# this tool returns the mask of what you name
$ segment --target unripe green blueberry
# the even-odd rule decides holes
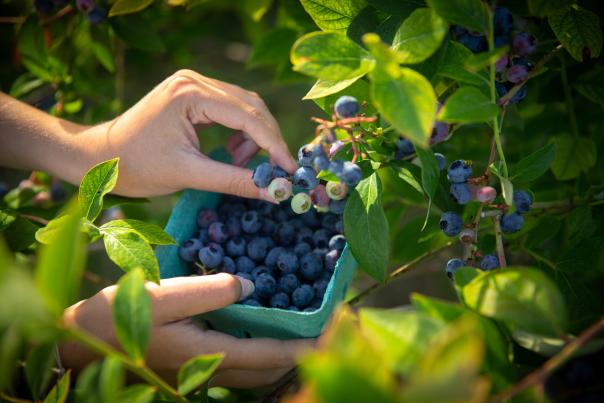
[[[459,238],[462,243],[467,243],[469,244],[474,242],[476,238],[476,234],[474,230],[469,228],[464,228],[460,233]]]
[[[315,205],[315,210],[319,213],[325,213],[329,212],[329,208],[328,206],[324,207]]]
[[[334,200],[342,200],[347,196],[348,192],[348,187],[346,184],[339,182],[335,182],[329,181],[326,186],[327,195]]]
[[[309,195],[305,193],[298,193],[292,198],[291,203],[291,207],[293,211],[297,214],[302,214],[308,211],[312,205],[311,199]]]
[[[279,202],[286,200],[292,195],[292,184],[288,179],[284,178],[274,178],[269,185],[268,190],[269,195],[276,201]]]

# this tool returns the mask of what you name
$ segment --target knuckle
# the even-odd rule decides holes
[[[184,76],[175,76],[170,80],[166,86],[167,93],[173,97],[177,97],[188,96],[195,90],[195,80],[190,77]]]
[[[228,193],[239,196],[244,196],[249,194],[251,180],[247,180],[241,177],[238,177],[230,179],[227,185],[227,189]]]

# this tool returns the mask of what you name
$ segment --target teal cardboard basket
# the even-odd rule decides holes
[[[357,268],[357,264],[347,245],[342,253],[325,293],[321,308],[311,312],[301,312],[236,304],[198,316],[206,327],[241,338],[252,337],[269,337],[282,339],[301,338],[311,338],[319,336],[336,305],[343,300]],[[164,230],[180,244],[197,234],[196,216],[199,210],[206,208],[217,208],[222,198],[221,194],[186,189],[178,201]],[[178,246],[157,246],[156,251],[162,279],[194,274],[187,264],[178,257]],[[213,154],[214,158],[225,161],[229,158],[223,152]],[[263,160],[257,159],[249,165],[253,166]]]

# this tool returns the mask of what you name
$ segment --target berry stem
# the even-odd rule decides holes
[[[548,375],[552,373],[569,359],[579,349],[600,332],[604,327],[604,316],[581,333],[578,337],[567,344],[559,353],[548,360],[539,368],[535,371],[531,373],[516,384],[496,395],[490,402],[495,402],[504,401],[509,399],[531,386],[544,382]]]
[[[496,241],[496,249],[499,262],[501,268],[505,268],[507,265],[506,260],[503,243],[502,232],[500,224],[500,215],[493,217],[493,222]]]

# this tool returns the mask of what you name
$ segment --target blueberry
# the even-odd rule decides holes
[[[506,77],[509,82],[516,84],[525,81],[528,77],[529,72],[526,66],[520,65],[515,65],[506,70]]]
[[[349,161],[344,162],[344,166],[342,171],[338,178],[343,182],[350,187],[355,187],[359,183],[362,178],[362,172],[361,168],[357,165]]]
[[[433,144],[439,143],[445,141],[447,138],[449,133],[448,130],[448,126],[446,123],[437,121],[434,125],[431,135],[430,143]]]
[[[335,249],[339,251],[343,250],[346,244],[346,239],[343,235],[339,234],[332,236],[328,243],[329,249]]]
[[[286,293],[282,292],[278,292],[271,297],[270,302],[270,306],[274,308],[285,309],[289,306],[290,302],[290,298],[289,297]]]
[[[211,241],[219,243],[223,243],[227,240],[229,236],[227,230],[227,228],[224,223],[218,221],[211,224],[208,229],[208,234]]]
[[[313,287],[315,291],[315,296],[320,298],[322,299],[329,283],[329,280],[324,278],[319,278],[321,279],[317,279],[313,284]]]
[[[415,149],[414,145],[410,141],[405,138],[401,137],[400,136],[396,143],[396,147],[397,149],[395,155],[396,159],[401,159],[406,157],[415,153]]]
[[[66,193],[64,188],[62,184],[60,182],[56,182],[51,185],[50,190],[50,196],[53,202],[55,202],[55,203],[64,201],[66,197]]]
[[[504,215],[501,219],[501,228],[503,232],[508,233],[512,233],[516,232],[520,230],[524,223],[524,218],[517,212],[511,213]]]
[[[329,214],[323,214],[323,216],[321,220],[321,223],[322,227],[330,231],[336,231],[336,223],[340,220],[339,216],[331,213],[327,213]]]
[[[512,97],[509,102],[512,104],[516,104],[520,102],[526,97],[527,93],[527,86],[523,85]]]
[[[466,266],[466,263],[462,260],[458,258],[453,258],[448,261],[446,265],[446,271],[447,275],[451,280],[453,277],[453,273],[460,268]]]
[[[245,305],[258,307],[262,307],[262,304],[258,301],[256,299],[250,298],[251,299],[247,299],[241,302],[241,304]]]
[[[312,167],[314,158],[319,155],[316,148],[309,144],[304,144],[298,151],[298,162],[300,166]]]
[[[499,267],[499,260],[497,256],[493,254],[488,254],[483,257],[480,264],[480,269],[485,271],[494,269]]]
[[[299,279],[298,278],[295,274],[284,274],[279,280],[279,286],[282,291],[291,294],[295,289],[299,287],[300,283]]]
[[[292,198],[291,203],[291,207],[293,211],[297,214],[302,214],[310,210],[312,203],[311,199],[309,195],[305,193],[298,193]]]
[[[247,272],[236,272],[235,275],[237,275],[237,276],[251,281],[255,281],[254,280],[251,274]]]
[[[495,35],[507,35],[510,31],[512,26],[513,20],[513,16],[507,8],[500,6],[496,6],[494,12],[494,19],[493,17],[494,29]]]
[[[252,270],[251,274],[254,280],[256,280],[259,276],[263,274],[267,274],[271,275],[273,274],[271,270],[265,266],[258,266]]]
[[[310,191],[310,196],[312,204],[319,207],[327,207],[330,199],[327,192],[325,185],[319,184],[314,189]]]
[[[476,193],[476,200],[482,203],[491,203],[495,198],[497,194],[497,192],[493,187],[489,186],[484,186],[480,188],[479,188]]]
[[[517,104],[525,98],[527,94],[527,87],[528,86],[524,85],[510,98],[509,103],[513,104]],[[515,84],[508,82],[504,83],[496,82],[495,84],[498,95],[502,97],[507,94],[507,93]]]
[[[318,179],[316,178],[317,174],[313,168],[305,166],[302,166],[295,171],[293,178],[293,184],[298,187],[302,189],[309,190],[315,188],[319,183]]]
[[[241,226],[240,219],[236,217],[232,216],[231,216],[226,219],[225,225],[226,227],[226,231],[229,237],[235,237],[241,235]]]
[[[334,111],[337,117],[342,118],[349,118],[353,117],[357,115],[359,111],[359,104],[356,98],[349,96],[340,96],[336,101],[334,107]]]
[[[209,269],[218,267],[222,263],[223,255],[219,249],[212,245],[210,245],[200,249],[198,253],[199,259],[202,264]]]
[[[470,164],[463,160],[454,160],[450,165],[447,172],[447,176],[448,180],[452,183],[463,183],[467,181],[471,177],[472,173],[472,169]]]
[[[452,183],[450,187],[450,194],[453,199],[459,204],[463,205],[468,203],[472,198],[472,194],[469,187],[466,183]]]
[[[214,242],[210,242],[205,246],[210,246],[216,249],[220,252],[220,254],[224,256],[225,255],[223,247],[218,243]]]
[[[286,222],[283,222],[276,225],[275,231],[273,237],[274,241],[278,244],[282,246],[287,246],[291,244],[294,240],[296,234],[296,230],[291,224]]]
[[[339,218],[335,223],[334,228],[335,232],[340,233],[344,233],[344,226],[343,219]]]
[[[342,215],[344,212],[346,204],[346,200],[342,200],[330,200],[329,205],[329,210],[330,212],[338,215]]]
[[[278,166],[274,165],[276,166],[273,166],[273,178],[289,178],[289,173],[282,168]]]
[[[519,56],[527,56],[531,54],[535,51],[537,44],[536,38],[530,34],[525,32],[520,32],[514,36],[512,43],[513,52]]]
[[[461,218],[459,214],[452,212],[448,211],[443,214],[439,222],[439,227],[447,236],[452,237],[459,235],[463,223]]]
[[[106,10],[102,7],[98,5],[97,5],[87,14],[87,18],[90,23],[94,25],[99,23],[103,21],[107,16],[107,14]]]
[[[326,185],[326,191],[329,198],[333,200],[341,200],[347,197],[348,191],[348,186],[344,183],[337,182],[333,181],[329,181]]]
[[[259,231],[262,226],[261,216],[255,211],[247,211],[242,215],[241,220],[241,226],[243,231],[249,234],[253,234]]]
[[[253,260],[258,262],[264,260],[267,254],[269,246],[265,238],[253,238],[247,245],[247,255]]]
[[[523,190],[515,190],[513,194],[513,200],[516,207],[516,211],[521,214],[528,212],[533,202],[532,196],[527,192]]]
[[[196,238],[192,238],[185,241],[179,249],[179,255],[182,260],[189,262],[193,262],[197,259],[197,255],[199,251],[203,246],[202,242]]]
[[[273,247],[267,254],[264,262],[267,267],[272,269],[276,267],[278,258],[281,253],[285,251],[286,250],[282,247]]]
[[[241,272],[246,273],[251,273],[254,268],[255,268],[255,264],[249,257],[245,256],[241,256],[236,259],[237,272]]]
[[[312,228],[316,228],[316,227],[320,226],[320,221],[317,212],[314,210],[309,210],[309,211],[301,215],[300,218],[301,219],[303,223]]]
[[[266,202],[268,201],[258,200],[257,203],[256,207],[256,211],[263,216],[271,216],[273,212],[277,207],[277,206],[272,203]]]
[[[299,266],[299,261],[297,256],[293,252],[289,251],[285,251],[280,253],[277,259],[277,266],[282,272],[286,274],[293,273],[297,271]]]
[[[434,155],[436,158],[438,164],[438,168],[440,172],[441,171],[445,168],[446,164],[446,160],[443,154],[439,153],[435,153]]]
[[[497,72],[501,72],[505,71],[509,63],[509,59],[508,55],[502,55],[495,63],[495,71]]]
[[[244,255],[246,250],[246,241],[241,237],[235,237],[230,239],[229,239],[225,246],[226,250],[226,254],[232,257],[236,257]]]
[[[303,278],[307,280],[316,280],[321,276],[323,269],[322,259],[314,253],[309,253],[301,257],[300,262],[300,273]]]
[[[207,228],[213,223],[219,220],[218,214],[215,210],[207,209],[202,209],[198,214],[197,219],[197,223],[199,227],[203,228]]]
[[[487,49],[487,41],[483,35],[475,35],[467,33],[459,37],[459,42],[474,53],[478,53],[483,51]]]
[[[277,285],[275,279],[271,275],[267,274],[262,274],[254,281],[256,294],[262,298],[269,298],[274,295],[277,289]]]
[[[272,236],[275,230],[276,226],[276,225],[275,221],[269,218],[264,218],[262,227],[260,231],[260,233],[267,236]]]
[[[270,183],[273,178],[273,166],[269,163],[265,162],[258,165],[254,170],[252,175],[252,179],[255,185],[259,188],[264,188],[268,187]]]
[[[321,154],[314,157],[312,166],[314,167],[317,172],[321,171],[328,170],[330,165],[330,162],[327,156],[322,153]]]
[[[325,229],[318,229],[313,235],[313,243],[316,249],[317,248],[327,248],[329,244],[330,236],[329,232]]]
[[[340,159],[335,159],[330,162],[329,169],[330,172],[335,175],[338,176],[343,172],[344,166],[344,161]]]
[[[274,178],[270,183],[268,189],[269,194],[275,201],[280,202],[288,199],[292,194],[292,184],[288,179],[284,178]]]
[[[313,237],[314,233],[313,230],[307,227],[301,227],[297,232],[295,236],[295,240],[296,244],[304,243],[308,243],[309,244],[313,243]]]
[[[309,243],[305,242],[301,242],[296,244],[293,250],[294,253],[299,257],[300,257],[312,251],[312,248]]]
[[[197,236],[200,241],[205,244],[205,243],[209,242],[208,228],[202,228],[198,231],[198,235]]]
[[[325,267],[328,271],[333,272],[335,269],[338,260],[340,256],[340,252],[334,249],[335,250],[330,250],[325,256]]]
[[[222,259],[221,266],[221,271],[226,273],[233,274],[237,271],[236,265],[232,258],[228,256],[224,256]]]
[[[304,308],[308,306],[312,301],[314,297],[314,289],[310,285],[304,284],[299,287],[293,291],[292,296],[292,303],[299,308]]]

